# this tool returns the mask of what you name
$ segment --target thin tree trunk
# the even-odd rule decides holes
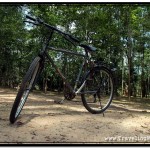
[[[144,75],[144,69],[143,71],[144,63],[144,44],[141,44],[142,52],[141,65],[142,70],[141,71],[141,98],[145,97],[145,88]]]
[[[129,72],[128,77],[128,98],[130,101],[131,97],[131,74],[132,76],[131,72],[132,60],[132,54],[131,56],[132,50],[132,36],[131,21],[131,13],[130,8],[129,6],[129,11],[126,13],[128,13],[127,18],[127,30],[128,34],[127,32],[128,36],[128,45],[127,43],[128,47],[128,68]]]
[[[47,91],[47,72],[45,70],[45,76],[43,82],[43,90],[45,94]]]
[[[122,97],[124,94],[124,58],[122,58]]]

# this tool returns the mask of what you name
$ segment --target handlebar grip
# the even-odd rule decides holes
[[[26,18],[32,20],[32,21],[36,21],[36,19],[28,15],[26,15]]]

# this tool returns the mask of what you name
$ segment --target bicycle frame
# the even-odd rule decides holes
[[[78,52],[73,52],[68,50],[55,48],[54,47],[50,47],[49,44],[52,38],[53,32],[53,30],[52,30],[48,39],[45,46],[44,47],[42,51],[39,56],[46,57],[55,69],[59,75],[63,80],[63,81],[68,88],[69,88],[72,93],[76,95],[80,93],[80,92],[84,86],[85,84],[85,82],[83,82],[79,88],[78,89],[77,91],[76,88],[77,90],[77,86],[79,82],[79,80],[81,76],[82,70],[83,72],[84,65],[88,59],[89,60],[90,60],[87,53],[84,55],[85,54],[76,53]],[[71,54],[82,57],[84,58],[81,66],[79,70],[79,72],[77,76],[77,78],[75,82],[74,88],[72,87],[66,78],[62,73],[54,62],[50,55],[48,53],[49,50],[55,51],[62,52],[66,54]]]

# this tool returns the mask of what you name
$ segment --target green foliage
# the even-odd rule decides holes
[[[1,46],[0,55],[1,56],[0,63],[0,85],[9,86],[16,82],[19,82],[31,61],[38,53],[46,39],[49,32],[46,29],[29,25],[23,23],[24,16],[27,12],[32,15],[40,17],[46,22],[74,35],[85,43],[97,47],[98,51],[93,56],[94,59],[103,59],[108,63],[112,62],[117,69],[116,76],[116,85],[119,93],[121,93],[120,89],[125,87],[125,84],[128,84],[129,74],[130,72],[130,81],[137,92],[139,88],[142,90],[144,81],[148,81],[150,85],[150,46],[150,8],[149,4],[145,5],[135,4],[131,5],[127,4],[117,5],[119,4],[33,4],[19,5],[15,5],[1,5],[0,10],[1,28],[0,26],[1,39],[0,48]],[[74,79],[74,76],[78,71],[81,61],[78,57],[72,57],[59,53],[51,53],[52,57],[55,59],[58,66],[69,79]],[[51,45],[77,51],[78,49],[66,42],[62,37],[57,34],[55,34]],[[52,66],[47,66],[44,73],[42,74],[41,79],[48,78],[53,78],[52,82],[57,88],[59,85],[60,79],[56,77],[55,70],[50,67]]]

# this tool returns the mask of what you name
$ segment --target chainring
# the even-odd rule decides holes
[[[72,100],[75,96],[76,95],[65,86],[64,87],[64,96],[66,100]]]

